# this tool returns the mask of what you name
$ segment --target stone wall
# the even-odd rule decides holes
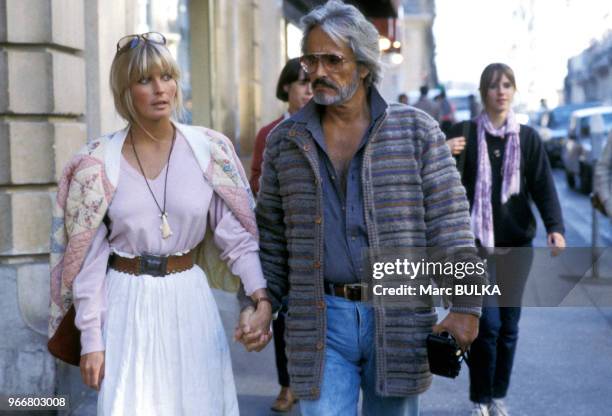
[[[68,157],[86,142],[84,118],[86,98],[85,79],[83,2],[76,0],[0,0],[0,131],[0,309],[3,318],[0,322],[0,394],[53,394],[55,387],[55,362],[46,350],[49,291],[48,248],[51,209],[55,184]]]
[[[48,247],[51,213],[57,182],[64,166],[72,155],[90,138],[123,125],[116,114],[108,86],[108,74],[116,40],[133,29],[133,0],[115,0],[113,9],[103,0],[0,0],[0,131],[0,312],[4,318],[0,321],[0,394],[70,394],[72,409],[78,409],[84,397],[91,396],[81,383],[78,369],[55,361],[46,350],[49,295]]]

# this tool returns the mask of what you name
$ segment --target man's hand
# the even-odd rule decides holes
[[[449,332],[455,339],[464,352],[476,338],[478,334],[479,322],[479,318],[475,315],[463,313],[450,312],[442,321],[433,327],[433,333]]]
[[[565,239],[563,235],[557,232],[553,232],[547,235],[547,245],[552,248],[551,252],[552,258],[558,255],[565,249],[566,245]]]
[[[270,340],[272,336],[270,329],[271,319],[271,308],[268,302],[260,302],[256,311],[253,307],[248,307],[243,310],[240,315],[239,322],[234,334],[234,340],[242,342],[248,351],[261,351],[267,344]]]
[[[104,375],[105,353],[103,350],[82,355],[80,359],[80,370],[83,381],[87,386],[96,390],[99,391]]]

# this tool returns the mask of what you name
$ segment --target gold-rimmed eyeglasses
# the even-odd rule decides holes
[[[313,54],[307,54],[300,57],[300,63],[304,71],[308,74],[316,72],[319,63],[322,64],[326,71],[331,72],[338,72],[341,70],[344,63],[350,60],[338,54],[328,53],[315,53]]]
[[[117,53],[128,49],[132,49],[139,45],[142,42],[146,43],[148,42],[161,45],[166,45],[166,39],[161,33],[157,32],[148,32],[141,34],[136,34],[128,35],[120,39],[117,44]]]

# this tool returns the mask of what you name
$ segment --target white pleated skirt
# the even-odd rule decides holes
[[[204,273],[197,265],[188,271],[163,277],[135,276],[109,269],[106,282],[107,310],[103,331],[106,349],[105,360],[105,373],[98,399],[98,415],[111,416],[145,416],[239,415],[229,348],[216,304]]]

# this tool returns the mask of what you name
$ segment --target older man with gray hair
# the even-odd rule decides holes
[[[469,224],[468,204],[453,161],[437,123],[424,112],[402,104],[387,104],[375,87],[381,76],[377,30],[355,7],[332,0],[302,18],[304,29],[301,63],[312,83],[314,98],[302,110],[280,124],[268,137],[264,155],[263,174],[256,213],[260,234],[260,255],[274,310],[280,308],[282,298],[288,294],[289,308],[286,328],[287,354],[292,388],[299,398],[302,415],[356,415],[360,389],[363,390],[363,415],[418,415],[418,397],[431,383],[424,338],[433,330],[451,332],[462,347],[467,347],[477,335],[481,298],[455,297],[448,316],[435,328],[437,316],[434,308],[390,308],[362,301],[364,268],[363,251],[370,249],[423,247],[466,247],[474,244]],[[246,334],[242,338],[249,349],[260,349],[258,334]]]

